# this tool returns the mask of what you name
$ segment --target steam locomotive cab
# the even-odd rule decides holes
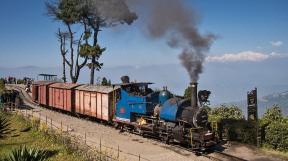
[[[153,92],[149,87],[148,89],[148,85],[153,83],[145,83],[141,82],[143,83],[126,83],[120,84],[121,88],[121,92],[120,97],[116,104],[116,120],[120,121],[129,122],[136,122],[139,117],[144,116],[149,116],[153,114],[155,105],[156,105],[158,101],[157,96],[158,98],[158,94],[157,92]]]

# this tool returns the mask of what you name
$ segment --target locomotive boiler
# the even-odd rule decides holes
[[[170,133],[167,139],[172,141],[181,143],[191,147],[193,149],[197,150],[206,148],[215,144],[214,139],[214,134],[210,130],[208,119],[208,115],[206,111],[198,105],[197,88],[197,83],[193,81],[190,85],[191,91],[191,99],[184,99],[176,97],[172,97],[165,102],[160,109],[160,120],[164,120],[166,122],[165,129],[169,129]]]

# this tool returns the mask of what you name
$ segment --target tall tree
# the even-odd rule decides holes
[[[83,35],[86,31],[85,27],[83,30],[85,30],[79,34],[78,39],[76,38],[77,34],[76,32],[72,31],[72,26],[74,25],[78,25],[81,21],[81,8],[78,7],[80,2],[79,0],[57,0],[55,1],[51,0],[46,2],[47,13],[49,17],[50,15],[54,20],[62,22],[66,28],[67,31],[63,32],[59,30],[57,34],[58,38],[60,42],[60,50],[63,60],[63,80],[66,81],[65,64],[68,64],[70,76],[72,83],[76,83],[78,80],[80,74],[80,70],[87,64],[88,58],[88,57],[84,55],[80,55],[80,49]],[[85,60],[81,63],[78,62],[81,57]],[[66,42],[67,38],[69,42],[67,44],[68,48],[66,51]],[[70,58],[68,58],[68,57],[70,53]],[[76,52],[76,56],[75,57],[75,52]],[[74,48],[76,48],[76,51],[75,50]]]
[[[105,76],[104,78],[103,76],[102,80],[101,85],[108,86],[109,84],[108,85],[108,81]]]
[[[133,12],[130,11],[124,0],[84,0],[81,4],[83,20],[83,24],[86,25],[89,31],[89,36],[85,37],[88,39],[92,34],[93,36],[92,41],[92,45],[85,44],[82,48],[83,50],[83,54],[87,52],[87,57],[92,61],[87,65],[90,69],[90,84],[94,84],[94,74],[95,70],[100,70],[104,63],[99,63],[99,59],[102,54],[105,50],[105,48],[101,48],[98,42],[98,35],[102,28],[112,27],[121,24],[127,24],[129,25],[133,23],[133,21],[137,19],[137,15]]]
[[[86,65],[88,59],[91,61],[87,65],[90,69],[90,84],[94,84],[94,74],[95,70],[100,70],[103,65],[104,64],[99,62],[99,58],[105,50],[105,48],[101,48],[98,42],[98,35],[101,28],[112,27],[121,24],[132,24],[137,18],[136,14],[130,11],[124,0],[58,0],[54,1],[50,0],[51,1],[46,3],[48,14],[53,17],[57,20],[63,22],[66,26],[68,30],[69,37],[70,43],[70,61],[67,60],[65,56],[64,57],[65,61],[70,68],[70,76],[73,82],[77,81],[79,76],[80,69]],[[74,67],[74,51],[73,47],[75,34],[72,30],[71,26],[76,24],[82,26],[83,32],[78,40],[76,40],[77,48],[76,64]],[[78,65],[79,57],[83,57],[84,59],[83,63]],[[73,76],[73,68],[75,72]],[[81,42],[83,38],[84,42]]]

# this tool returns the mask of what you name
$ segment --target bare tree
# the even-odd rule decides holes
[[[132,24],[137,18],[136,14],[130,11],[124,0],[57,0],[55,1],[51,0],[46,3],[48,15],[53,17],[55,20],[63,22],[67,28],[67,30],[69,41],[69,50],[66,51],[62,46],[61,53],[63,58],[65,62],[70,68],[70,76],[73,83],[77,82],[81,69],[87,64],[90,70],[90,84],[94,84],[95,70],[100,70],[103,65],[104,64],[99,62],[99,58],[106,49],[99,46],[98,41],[98,35],[101,28],[112,27],[121,24]],[[74,38],[75,34],[72,30],[72,25],[80,25],[83,29],[79,39]],[[74,44],[77,48],[76,53],[77,55],[74,63]],[[84,60],[83,63],[79,64],[79,58],[83,56]],[[69,51],[70,56],[70,60],[68,61],[66,56]],[[62,36],[63,41],[62,42],[64,46],[66,45],[64,42],[64,37]],[[90,63],[86,64],[89,58]],[[63,68],[66,68],[64,63]],[[88,43],[91,42],[91,45]]]
[[[66,80],[66,68],[65,64],[68,64],[70,76],[72,83],[76,83],[78,80],[80,74],[80,70],[87,64],[88,57],[86,56],[81,56],[80,53],[80,48],[82,40],[83,35],[85,31],[85,27],[84,30],[80,35],[78,39],[75,39],[76,32],[72,32],[72,25],[79,24],[81,20],[81,16],[80,11],[82,11],[78,8],[77,8],[79,1],[77,0],[65,0],[51,1],[46,1],[47,15],[53,17],[54,20],[59,21],[63,23],[67,29],[67,32],[62,32],[59,28],[57,35],[58,39],[60,42],[60,51],[62,56],[63,62],[63,77],[64,83]],[[80,57],[81,57],[85,58],[84,59],[81,64],[79,61]],[[75,56],[75,52],[74,48],[76,48],[76,58]],[[67,39],[69,42],[66,44]],[[66,46],[68,46],[68,49],[66,49]],[[70,54],[70,58],[68,58],[69,56]]]

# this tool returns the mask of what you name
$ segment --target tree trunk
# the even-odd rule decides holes
[[[77,82],[77,78],[75,81],[75,76],[73,76],[74,60],[74,50],[73,46],[74,38],[73,32],[72,32],[70,24],[67,24],[68,29],[70,37],[70,61],[71,59],[70,63],[71,61],[70,71],[70,75],[72,83],[76,83]]]
[[[93,85],[94,83],[94,76],[95,78],[94,74],[95,72],[96,56],[92,56],[91,60],[90,79],[90,84]],[[93,39],[94,39],[93,44],[94,48],[97,44],[98,38],[99,27],[99,23],[101,22],[98,22],[96,28],[93,28],[94,32]]]
[[[95,56],[92,56],[91,63],[90,79],[90,84],[93,85],[94,83],[94,77],[95,73],[94,75],[95,71],[95,62],[96,64],[95,60]]]
[[[66,71],[65,58],[63,58],[63,78],[62,78],[64,83],[66,83],[67,82],[66,77]]]
[[[66,45],[66,36],[64,32],[61,32],[60,28],[59,27],[57,35],[60,42],[60,51],[62,56],[63,66],[62,65],[63,74],[62,79],[65,83],[66,81],[66,64],[65,66],[66,62],[65,61],[66,57],[65,59],[66,51],[65,47]]]

